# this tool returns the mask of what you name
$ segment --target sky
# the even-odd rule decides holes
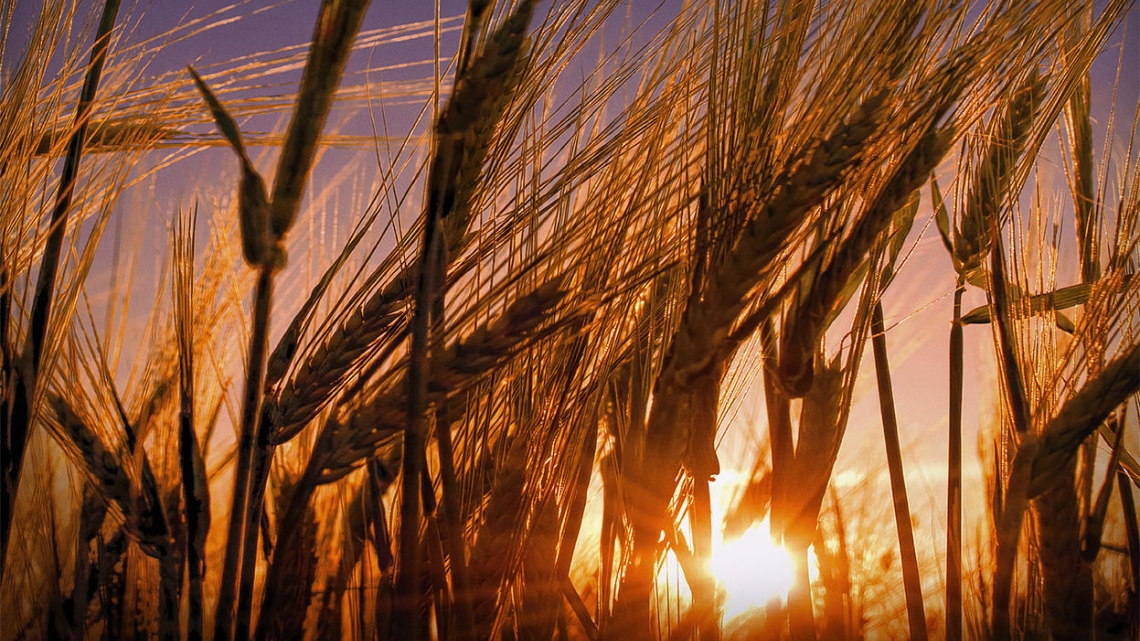
[[[919,497],[928,493],[931,499],[912,499],[912,506],[926,522],[937,521],[940,508],[935,502],[945,458],[947,341],[953,283],[950,263],[933,227],[912,236],[913,256],[884,301],[895,376],[898,410],[903,426],[903,447],[909,459],[926,461],[920,468],[908,470]],[[179,72],[189,63],[201,68],[227,64],[247,55],[308,42],[319,3],[315,0],[240,3],[213,0],[184,3],[171,0],[142,1],[135,7],[127,0],[120,14],[132,31],[132,42],[170,32],[174,27],[204,16],[234,20],[187,39],[159,46],[147,73]],[[1133,107],[1140,97],[1140,10],[1131,10],[1124,32],[1111,37],[1108,55],[1102,55],[1093,71],[1093,117],[1100,123],[1108,118],[1118,57],[1126,61],[1116,100],[1124,120],[1117,126],[1126,133]],[[876,398],[864,384],[861,389],[841,457],[839,482],[862,483],[868,473],[885,483],[886,472]],[[976,375],[967,377],[965,418],[971,429],[963,442],[968,459],[973,459],[977,426],[985,421],[992,402],[993,380],[975,373],[986,370],[992,346],[988,327],[966,328],[967,371]],[[425,76],[422,68],[400,70],[401,64],[430,58],[430,37],[386,44],[375,52],[359,51],[350,64],[350,71],[367,65],[394,67],[384,72],[387,80]],[[430,22],[435,15],[433,3],[414,0],[374,1],[366,15],[362,32],[416,22]],[[40,2],[17,2],[10,26],[12,42],[19,42]],[[219,162],[233,162],[227,150],[213,149],[186,167],[192,175],[208,175]],[[634,0],[627,4],[630,22],[637,23],[659,2]],[[460,0],[440,0],[439,14],[444,17],[462,16],[467,3]],[[454,30],[445,34],[440,53],[445,60],[453,53],[457,37]],[[144,242],[164,243],[165,227],[156,223]],[[762,411],[756,405],[742,411],[740,420],[762,420]],[[973,290],[967,297],[965,309],[985,303],[978,292]],[[8,67],[21,48],[10,44],[3,58]],[[862,470],[863,478],[844,477],[841,469]],[[295,82],[300,72],[282,74],[281,81]],[[179,199],[178,186],[168,186],[174,193],[166,201]],[[369,131],[366,118],[353,124]],[[1106,143],[1099,139],[1098,158]],[[93,274],[94,279],[107,279],[105,274]],[[1118,148],[1123,144],[1119,138],[1111,143]]]

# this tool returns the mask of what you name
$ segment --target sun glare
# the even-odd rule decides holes
[[[742,614],[755,607],[763,607],[765,603],[774,597],[785,598],[793,582],[793,568],[791,560],[784,550],[771,541],[768,521],[764,520],[748,530],[738,539],[723,542],[715,548],[711,559],[712,571],[725,595],[723,616],[726,621]]]

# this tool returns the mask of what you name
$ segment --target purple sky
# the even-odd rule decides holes
[[[949,262],[932,228],[920,244],[906,278],[895,284],[886,298],[887,325],[891,328],[892,365],[900,368],[896,375],[900,417],[909,424],[903,443],[931,460],[944,460],[946,351],[945,336],[949,328],[949,294],[953,287]],[[285,2],[247,2],[224,15],[244,18],[162,48],[151,63],[148,75],[181,70],[189,63],[199,67],[226,62],[240,56],[308,42],[319,0],[293,0]],[[1117,135],[1126,135],[1140,95],[1140,10],[1132,8],[1124,29],[1111,36],[1109,48],[1094,67],[1094,131],[1103,132],[1122,40],[1127,44],[1123,52],[1124,70],[1118,97]],[[203,17],[234,3],[228,0],[200,0],[192,4],[169,0],[152,0],[135,3],[125,0],[119,17],[134,29],[132,42],[165,33],[186,20]],[[433,3],[425,0],[375,0],[366,15],[363,31],[433,19]],[[359,52],[349,67],[360,68],[366,63],[379,66],[429,58],[430,39],[385,45],[377,51],[385,58],[368,60],[368,52]],[[19,45],[40,4],[34,0],[17,2],[4,61],[8,65],[23,52]],[[987,327],[970,327],[966,333],[968,363],[985,362],[977,354],[992,351]],[[877,439],[850,439],[845,455],[880,460],[882,447],[880,433]],[[853,425],[852,433],[875,434],[878,408],[874,398],[864,398],[855,416],[870,417],[866,426]],[[445,17],[464,13],[466,0],[441,0],[440,14]],[[974,381],[978,389],[966,391],[967,401],[983,405],[993,401],[982,388],[988,381]],[[224,161],[223,171],[232,171],[233,156],[227,149],[213,149],[201,157]],[[656,0],[632,0],[633,20],[659,4]],[[443,40],[442,56],[449,58],[457,41],[453,34]],[[967,423],[978,418],[977,407],[966,407]],[[158,222],[155,239],[161,243],[165,231]],[[968,435],[965,445],[968,456],[975,445]],[[422,69],[408,72],[413,77],[427,76]],[[103,3],[87,0],[95,13]],[[981,301],[976,297],[967,300],[967,308]],[[199,171],[219,172],[218,166],[207,167]],[[753,413],[762,421],[758,408]]]

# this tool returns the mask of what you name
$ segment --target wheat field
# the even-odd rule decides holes
[[[515,0],[424,3],[426,20],[395,24],[391,7],[365,0],[237,4],[186,14],[154,35],[152,3],[4,0],[0,6],[0,428],[0,639],[409,639],[472,640],[611,639],[1140,639],[1140,531],[1134,495],[1140,483],[1140,164],[1135,1],[731,0]],[[311,18],[310,40],[212,56],[211,35],[291,10]]]

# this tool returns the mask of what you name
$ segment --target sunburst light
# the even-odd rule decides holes
[[[723,607],[723,618],[728,620],[740,615],[755,607],[762,607],[766,602],[775,597],[785,598],[793,582],[793,568],[791,559],[783,549],[771,540],[768,521],[764,520],[756,524],[738,538],[723,542],[714,549],[711,561],[711,569],[725,595]]]

